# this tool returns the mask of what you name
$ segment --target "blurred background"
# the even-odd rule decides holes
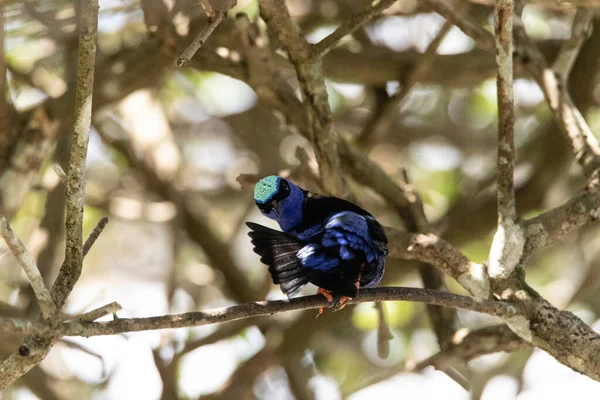
[[[268,38],[255,0],[241,0],[188,65],[178,69],[172,63],[208,20],[196,0],[100,0],[98,51],[84,227],[88,234],[103,215],[111,221],[86,259],[82,276],[63,311],[73,315],[116,300],[123,306],[122,317],[152,316],[220,307],[246,301],[285,298],[250,247],[245,220],[275,226],[259,214],[252,199],[252,180],[270,174],[286,175],[305,188],[319,191],[318,170],[310,145],[278,110],[253,77],[269,71],[254,70],[233,16],[244,12],[259,35]],[[569,370],[542,351],[518,344],[512,353],[500,352],[469,360],[456,355],[435,368],[414,369],[415,364],[440,350],[422,304],[385,303],[392,338],[387,360],[377,354],[378,313],[369,302],[315,319],[316,311],[288,313],[212,326],[60,341],[42,363],[0,395],[2,399],[381,399],[449,399],[520,400],[600,397],[600,384]],[[324,57],[323,69],[337,131],[398,183],[404,166],[424,200],[426,214],[438,232],[477,262],[486,259],[496,221],[495,172],[497,114],[494,59],[453,26],[446,34],[430,69],[400,103],[390,100],[445,22],[422,1],[400,0]],[[55,161],[66,167],[73,123],[73,102],[76,74],[78,2],[63,0],[3,1],[3,69],[7,79],[0,83],[7,95],[0,107],[0,207],[34,255],[47,282],[54,281],[64,253],[64,189],[51,166]],[[537,85],[516,65],[517,205],[525,218],[565,202],[585,184],[568,144],[558,131]],[[597,227],[589,227],[534,256],[527,266],[527,282],[556,306],[573,311],[596,329],[600,329],[600,256]],[[575,9],[559,1],[524,2],[523,18],[527,31],[550,61],[569,34]],[[600,21],[595,21],[594,30],[582,50],[569,82],[572,97],[596,133],[600,128],[600,88],[597,77],[600,63]],[[354,13],[371,4],[364,0],[287,0],[290,13],[310,43],[323,38]],[[2,242],[0,261],[0,315],[35,318],[39,310],[25,276]],[[347,178],[356,200],[386,225],[404,230],[402,218],[376,193]],[[422,286],[414,263],[390,259],[382,285]],[[488,30],[494,21],[489,0],[452,2]],[[272,37],[268,45],[281,82],[299,93],[295,73]],[[499,323],[493,318],[459,310],[458,319],[464,329],[475,329]],[[4,336],[0,339],[0,356],[7,357],[19,343],[19,336]],[[451,291],[465,293],[456,282],[446,279]],[[313,294],[315,287],[306,287],[302,293]],[[212,0],[215,10],[223,2]]]

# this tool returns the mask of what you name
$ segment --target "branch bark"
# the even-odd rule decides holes
[[[21,265],[30,282],[40,306],[43,317],[47,320],[57,315],[57,309],[43,278],[32,256],[27,250],[21,240],[17,237],[4,216],[0,215],[0,232],[10,249]]]
[[[80,276],[83,262],[83,216],[86,182],[86,159],[91,125],[93,93],[98,20],[98,0],[88,0],[81,3],[81,8],[77,76],[77,85],[75,101],[75,118],[73,138],[66,185],[66,244],[65,259],[52,289],[53,298],[58,308],[62,307]]]
[[[56,327],[33,324],[27,321],[4,318],[0,318],[0,328],[11,332],[30,333],[41,335],[80,336],[89,337],[93,336],[118,334],[128,332],[200,326],[269,315],[285,312],[313,309],[321,307],[336,307],[320,295],[314,295],[284,300],[262,301],[246,303],[223,308],[199,312],[143,318],[121,318],[105,322],[87,322],[77,319],[65,322]],[[365,302],[398,301],[409,301],[454,308],[459,308],[500,317],[508,317],[516,315],[518,311],[511,303],[491,300],[478,300],[471,297],[428,289],[401,287],[366,288],[361,290],[358,296],[346,304],[355,304]]]
[[[65,259],[51,292],[52,299],[57,309],[62,307],[80,275],[83,260],[82,237],[82,229],[85,186],[85,165],[91,120],[93,85],[98,18],[98,0],[83,0],[80,6],[79,48],[74,135],[66,187],[67,197],[67,213],[66,222],[67,238]],[[29,335],[24,338],[16,351],[0,365],[0,389],[1,391],[44,359],[60,336],[55,334],[47,335]],[[60,321],[50,321],[54,324]]]
[[[237,4],[237,0],[225,0],[222,5],[221,9],[214,13],[214,17],[208,24],[196,37],[182,53],[176,62],[177,67],[181,67],[188,63],[190,60],[206,41],[216,28],[225,18],[229,10]],[[206,10],[204,2],[202,4],[204,9]]]
[[[307,121],[307,133],[314,150],[324,184],[329,194],[343,197],[347,190],[344,183],[338,147],[339,138],[334,126],[326,88],[322,71],[322,61],[304,38],[295,28],[284,0],[259,0],[260,15],[266,22],[269,28],[283,45],[287,52],[290,60],[295,68],[302,93],[303,107]]]

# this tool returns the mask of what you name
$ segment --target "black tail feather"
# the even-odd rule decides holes
[[[269,271],[275,284],[279,284],[282,290],[289,297],[299,291],[301,287],[320,274],[318,271],[303,267],[296,255],[300,249],[304,247],[305,243],[301,242],[295,235],[275,230],[255,223],[247,222],[246,225],[252,230],[248,233],[254,246],[254,252],[261,256],[261,262],[269,266]]]

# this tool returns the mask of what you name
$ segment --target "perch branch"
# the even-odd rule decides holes
[[[27,321],[18,320],[7,318],[0,318],[0,330],[6,327],[9,332],[13,332],[15,327],[19,327],[19,332],[64,336],[89,336],[111,335],[129,332],[188,327],[194,327],[300,310],[316,309],[320,307],[334,307],[335,304],[330,303],[320,295],[314,295],[285,300],[261,301],[253,302],[200,312],[192,312],[183,314],[141,318],[120,318],[112,321],[100,322],[82,322],[77,319],[63,323],[56,327],[35,325]],[[357,297],[346,304],[355,304],[364,302],[399,301],[409,301],[455,308],[459,308],[500,317],[509,317],[515,315],[519,310],[510,303],[492,300],[478,300],[471,297],[427,289],[402,287],[384,287],[376,288],[362,289]]]

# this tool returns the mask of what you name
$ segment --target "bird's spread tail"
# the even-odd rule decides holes
[[[252,230],[248,233],[254,246],[254,252],[261,256],[261,262],[269,266],[269,271],[275,284],[279,284],[282,290],[288,297],[299,291],[301,287],[309,282],[315,276],[319,274],[318,271],[303,267],[297,256],[298,251],[306,245],[293,234],[278,231],[255,223],[247,222],[246,225]]]

